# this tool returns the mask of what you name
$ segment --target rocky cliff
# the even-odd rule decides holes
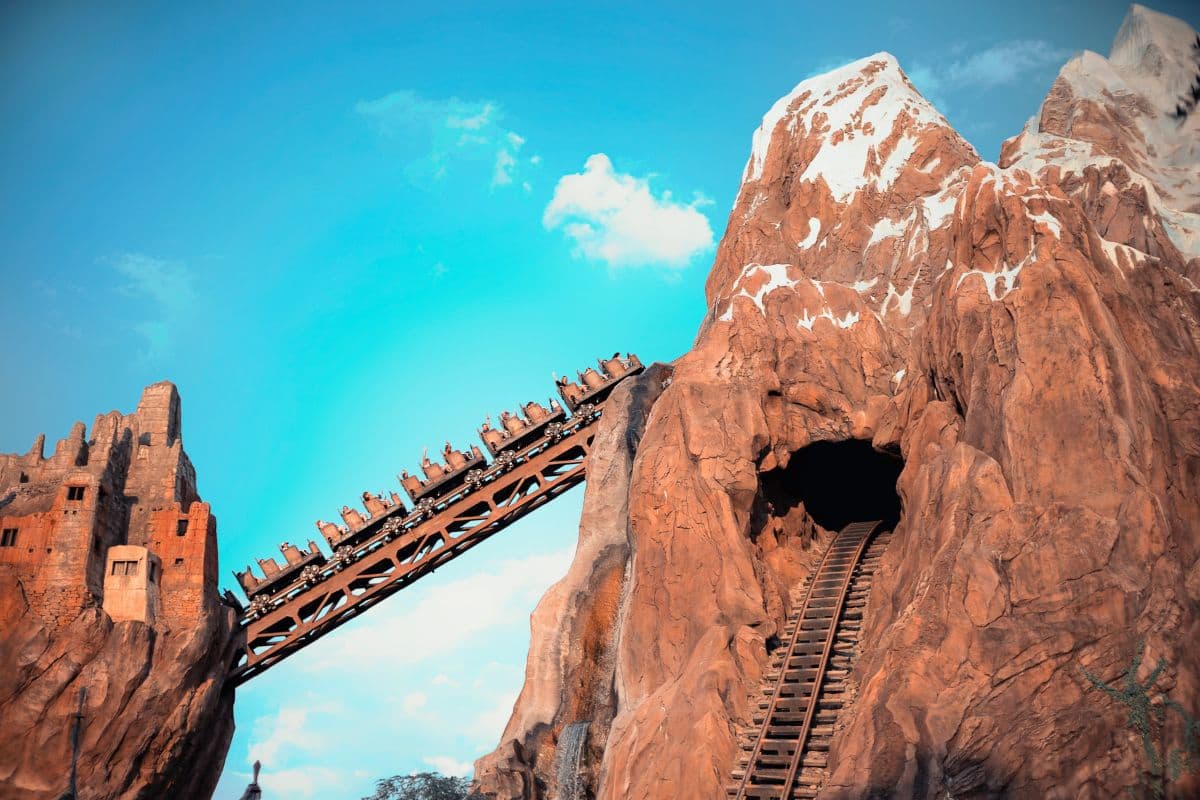
[[[1087,52],[1066,64],[1037,115],[994,164],[983,161],[911,84],[893,57],[880,53],[799,85],[764,116],[706,288],[709,312],[690,353],[620,389],[609,402],[593,452],[576,561],[536,609],[525,685],[498,750],[476,764],[477,789],[499,798],[714,798],[722,795],[790,597],[833,532],[852,518],[892,517],[896,527],[864,616],[862,643],[851,678],[858,697],[838,718],[821,797],[1110,798],[1138,784],[1145,761],[1124,709],[1091,687],[1080,668],[1114,681],[1136,653],[1168,665],[1158,685],[1195,713],[1200,677],[1200,276],[1200,113],[1181,113],[1198,71],[1196,33],[1180,22],[1134,5],[1107,58]]]
[[[114,412],[96,417],[89,436],[80,422],[46,459],[41,436],[26,455],[0,455],[0,715],[5,743],[0,749],[0,798],[58,800],[67,788],[72,759],[71,733],[79,714],[78,795],[89,800],[209,797],[218,778],[233,730],[232,691],[222,687],[235,651],[236,615],[217,595],[216,522],[197,493],[194,469],[182,447],[180,398],[174,386],[164,382],[147,388],[136,411],[129,416]]]

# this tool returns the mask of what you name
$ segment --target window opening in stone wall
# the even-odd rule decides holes
[[[184,563],[184,559],[182,558],[175,558],[174,561],[175,566],[182,566]]]
[[[12,547],[16,545],[18,530],[17,528],[5,528],[0,535],[0,546],[5,547]]]
[[[83,501],[86,487],[80,486],[69,486],[68,489],[67,500],[72,501]]]
[[[121,575],[126,576],[138,574],[137,565],[138,561],[114,561],[112,565],[112,570],[111,574],[115,576]]]
[[[154,582],[156,578],[156,573],[155,564],[152,562],[150,562],[148,570],[148,577],[150,582]]]
[[[186,535],[188,528],[188,520],[182,519],[178,521],[176,535],[181,537]]]

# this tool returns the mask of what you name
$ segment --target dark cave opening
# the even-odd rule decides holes
[[[904,463],[901,458],[874,449],[869,440],[818,441],[797,451],[786,466],[763,473],[760,477],[762,493],[772,508],[773,515],[782,517],[801,504],[813,522],[828,531],[839,531],[851,522],[881,519],[889,529],[899,521],[902,506],[895,487]]]

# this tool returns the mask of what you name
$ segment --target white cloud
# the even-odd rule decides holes
[[[469,776],[473,770],[473,763],[460,761],[448,756],[431,756],[423,758],[424,763],[429,765],[442,774],[463,777]]]
[[[306,798],[316,796],[321,793],[337,790],[344,790],[348,782],[346,776],[340,772],[331,768],[314,766],[276,770],[264,769],[258,782],[266,797]]]
[[[414,604],[383,605],[362,618],[360,625],[336,633],[337,645],[311,649],[312,656],[301,668],[308,672],[328,675],[330,680],[344,680],[346,664],[355,664],[357,681],[369,681],[376,672],[382,680],[398,667],[434,660],[470,645],[476,636],[519,615],[526,617],[551,580],[564,575],[573,555],[572,549],[501,562],[492,570],[436,586]]]
[[[506,143],[497,150],[492,182],[492,187],[512,184],[515,171],[518,167],[517,152],[525,142],[524,138],[511,131],[504,137]],[[526,191],[530,191],[530,184],[525,180],[522,184]]]
[[[462,128],[470,130],[482,130],[490,124],[492,115],[496,112],[495,106],[489,102],[484,102],[478,113],[473,116],[465,118],[460,117],[453,113],[447,117],[446,126],[453,128]],[[458,103],[457,98],[451,98],[449,102]]]
[[[148,302],[140,304],[139,308],[148,318],[132,324],[131,329],[145,339],[146,349],[142,356],[153,361],[169,354],[173,346],[173,333],[176,326],[190,318],[197,299],[194,275],[184,264],[136,253],[125,253],[112,260],[110,265],[125,280],[117,289],[122,293]]]
[[[600,153],[587,158],[583,173],[564,175],[558,182],[554,195],[542,216],[546,229],[560,229],[576,243],[575,255],[606,262],[611,267],[649,265],[682,268],[695,256],[712,249],[713,233],[707,217],[696,208],[704,202],[702,197],[689,204],[675,202],[668,191],[655,198],[647,179],[616,172],[607,155]]]
[[[143,354],[148,360],[156,360],[168,354],[172,350],[173,342],[170,330],[166,322],[159,320],[148,320],[131,325],[133,330],[145,339],[146,349]]]
[[[967,58],[950,64],[946,71],[948,81],[955,85],[987,88],[1013,82],[1028,73],[1054,66],[1059,66],[1070,56],[1070,51],[1057,48],[1043,40],[1017,40],[998,44],[973,54]]]
[[[417,691],[405,695],[401,702],[402,707],[406,713],[412,715],[423,709],[428,704],[428,696],[423,692]]]
[[[1070,55],[1070,51],[1058,48],[1043,40],[1014,40],[998,43],[963,58],[949,59],[966,49],[962,44],[953,46],[940,63],[915,62],[906,72],[915,86],[945,113],[946,105],[942,99],[944,92],[963,89],[987,89],[1014,82],[1031,74],[1061,66]]]
[[[476,691],[475,715],[461,727],[462,735],[469,737],[472,743],[482,751],[493,748],[499,740],[508,722],[524,682],[524,671],[513,664],[492,661],[476,668],[471,687]]]
[[[494,172],[493,170],[492,186],[505,185],[512,183],[512,171],[516,164],[516,159],[512,152],[503,148],[497,151]]]
[[[248,762],[260,761],[266,764],[278,764],[288,762],[290,754],[319,752],[325,747],[326,739],[320,727],[311,725],[309,715],[315,713],[342,713],[342,708],[334,703],[312,707],[281,707],[274,716],[259,717],[254,723],[254,734],[248,750]]]
[[[117,257],[113,263],[114,269],[129,281],[121,289],[126,292],[145,296],[166,310],[175,311],[188,306],[195,301],[194,277],[191,272],[181,263],[134,253],[127,253]]]
[[[481,666],[476,667],[473,684],[476,688],[480,688],[515,682],[518,687],[523,679],[523,670],[516,665],[493,660]]]
[[[496,695],[494,701],[486,707],[467,724],[464,733],[472,737],[473,743],[482,748],[493,748],[499,740],[512,714],[514,706],[520,690],[520,684],[514,691]]]
[[[409,173],[417,182],[445,178],[453,162],[490,160],[493,165],[491,187],[511,185],[520,166],[515,154],[526,141],[523,137],[502,125],[503,113],[499,104],[488,100],[473,101],[456,98],[426,98],[410,90],[400,90],[377,99],[359,101],[354,107],[355,111],[370,122],[384,135],[395,137],[410,146],[416,143],[424,152],[408,163]]]
[[[259,783],[267,796],[284,797],[329,797],[349,784],[349,776],[338,769],[313,762],[324,760],[337,744],[335,733],[339,729],[337,723],[346,716],[347,709],[340,703],[309,700],[304,706],[282,706],[275,714],[258,717],[252,724],[252,735],[247,751],[246,764],[261,761],[263,768]],[[328,720],[317,721],[313,718],[328,715]]]

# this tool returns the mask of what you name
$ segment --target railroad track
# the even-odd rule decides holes
[[[880,530],[880,521],[851,523],[831,541],[817,568],[792,594],[792,608],[780,647],[764,679],[763,694],[753,718],[754,726],[741,739],[741,754],[727,795],[736,800],[787,800],[817,797],[827,762],[827,755],[839,709],[848,701],[846,680],[852,662],[875,569],[892,533]]]

